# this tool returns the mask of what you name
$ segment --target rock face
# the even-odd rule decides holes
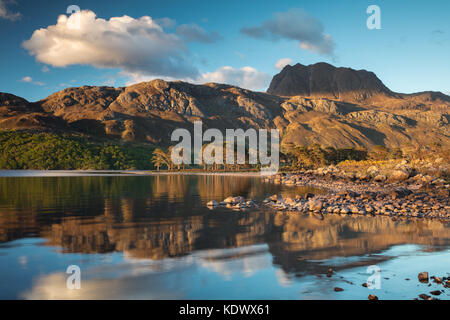
[[[325,147],[329,146],[341,148],[383,145],[390,147],[400,147],[405,145],[450,144],[449,115],[450,97],[440,93],[428,92],[406,95],[393,93],[371,72],[336,67],[322,63],[307,67],[300,65],[288,66],[274,78],[268,93],[254,92],[233,86],[211,83],[197,85],[179,81],[170,82],[155,80],[121,88],[86,86],[59,91],[40,101],[32,103],[11,94],[0,93],[0,130],[39,130],[73,132],[80,132],[98,137],[150,143],[167,147],[170,143],[171,132],[178,128],[193,129],[192,122],[202,120],[205,129],[210,128],[226,129],[247,128],[264,129],[275,128],[280,130],[283,144],[308,145],[318,143]]]
[[[363,70],[358,71],[348,68],[338,68],[326,63],[318,63],[313,65],[305,66],[301,64],[297,64],[293,66],[288,65],[277,75],[273,79],[267,92],[273,94],[284,96],[317,96],[345,100],[362,101],[375,95],[382,94],[388,96],[396,95],[388,89],[374,73]]]

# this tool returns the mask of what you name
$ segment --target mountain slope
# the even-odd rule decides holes
[[[97,137],[128,141],[145,142],[165,146],[171,145],[171,134],[177,127],[192,130],[194,121],[202,120],[205,128],[217,128],[221,130],[236,128],[278,128],[282,135],[282,141],[302,145],[318,143],[325,147],[369,147],[375,145],[398,147],[439,143],[445,146],[450,146],[449,116],[450,98],[442,93],[428,92],[407,95],[394,93],[384,86],[373,73],[334,67],[325,63],[307,67],[300,65],[286,67],[279,75],[275,76],[269,91],[276,94],[255,92],[232,86],[212,83],[197,85],[179,81],[171,82],[155,80],[122,88],[102,87],[89,87],[69,88],[55,93],[40,101],[32,103],[10,94],[0,94],[0,130],[31,130],[84,133]]]

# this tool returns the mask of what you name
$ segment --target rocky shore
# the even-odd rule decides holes
[[[303,213],[314,213],[319,219],[328,214],[336,214],[345,215],[349,214],[364,215],[381,215],[396,218],[423,218],[438,219],[446,221],[450,221],[450,185],[443,179],[418,173],[414,174],[404,169],[392,170],[387,177],[374,172],[370,174],[356,174],[340,170],[334,166],[298,173],[282,173],[275,176],[261,178],[267,183],[282,184],[288,186],[308,186],[325,190],[324,194],[307,194],[284,198],[280,195],[273,195],[263,201],[263,205],[278,211],[295,211]],[[229,197],[222,202],[210,201],[207,207],[214,208],[222,205],[235,210],[244,210],[260,207],[255,201],[241,197]]]
[[[294,198],[283,198],[278,195],[274,195],[264,200],[265,204],[277,210],[293,210],[301,212],[312,212],[320,215],[327,214],[338,214],[381,215],[395,217],[411,217],[450,220],[450,187],[445,180],[426,175],[418,174],[414,176],[402,175],[398,172],[394,172],[390,175],[390,179],[370,178],[369,176],[361,177],[344,173],[338,174],[331,168],[322,168],[297,174],[279,174],[273,177],[264,178],[265,182],[295,186],[308,186],[325,189],[328,193],[316,195],[310,194],[298,195]]]

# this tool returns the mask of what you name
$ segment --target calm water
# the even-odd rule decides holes
[[[371,292],[382,299],[410,299],[443,286],[419,284],[417,274],[423,270],[437,276],[450,276],[450,225],[435,221],[393,221],[386,217],[326,216],[323,220],[313,216],[273,212],[261,209],[243,213],[225,209],[210,210],[204,206],[210,199],[220,201],[233,194],[260,200],[271,194],[293,195],[317,190],[263,184],[257,177],[213,176],[134,176],[130,175],[98,176],[42,177],[35,173],[20,173],[34,177],[0,177],[0,299],[366,299]],[[376,264],[381,270],[381,289],[370,290],[361,286],[369,276],[366,268]],[[67,290],[66,284],[68,265],[78,265],[81,269],[81,290]],[[330,267],[337,271],[330,279],[324,275]],[[450,300],[450,289],[446,291],[438,298]],[[342,287],[344,292],[334,292],[333,287]]]

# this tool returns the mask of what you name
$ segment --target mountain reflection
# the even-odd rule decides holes
[[[0,178],[0,241],[5,242],[28,237],[45,238],[47,245],[58,247],[63,253],[95,253],[122,252],[131,259],[146,259],[159,260],[172,257],[182,257],[201,250],[245,247],[256,245],[265,245],[273,258],[272,262],[288,273],[301,274],[318,267],[313,261],[335,257],[355,256],[376,253],[395,245],[412,243],[430,246],[450,245],[450,231],[448,223],[426,220],[394,221],[388,217],[336,216],[325,216],[324,220],[297,213],[276,213],[262,209],[246,213],[222,209],[212,211],[205,207],[205,203],[212,199],[221,200],[230,195],[241,195],[254,199],[261,199],[272,193],[296,194],[315,191],[307,188],[291,188],[261,183],[259,178],[222,176],[180,176],[171,175],[150,177],[87,177],[53,178]],[[210,256],[206,261],[211,264],[222,259],[232,260],[239,256]]]

